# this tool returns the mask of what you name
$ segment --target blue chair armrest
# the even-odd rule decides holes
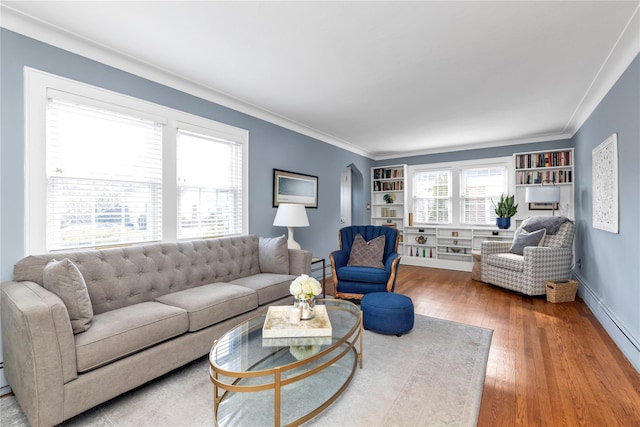
[[[391,253],[385,261],[385,269],[389,274],[391,273],[393,264],[395,260],[399,258],[399,255],[396,253]]]
[[[349,255],[346,251],[342,250],[338,250],[333,252],[330,254],[330,259],[333,265],[333,266],[336,270],[347,265],[349,257]]]

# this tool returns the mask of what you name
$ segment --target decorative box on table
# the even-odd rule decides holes
[[[315,305],[315,318],[308,320],[302,320],[294,324],[289,321],[289,315],[291,306],[269,306],[263,327],[263,338],[281,338],[304,337],[332,337],[332,329],[325,305]]]
[[[547,301],[554,303],[569,302],[574,301],[575,297],[578,287],[578,282],[573,280],[567,280],[563,281],[546,281],[546,297]]]

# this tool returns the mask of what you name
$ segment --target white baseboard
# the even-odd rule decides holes
[[[2,396],[11,392],[11,389],[6,380],[4,376],[3,368],[4,367],[0,368],[0,396]]]
[[[640,373],[640,342],[631,333],[617,317],[596,294],[590,287],[583,277],[574,270],[573,274],[580,284],[578,294],[583,300],[603,327],[635,369]]]

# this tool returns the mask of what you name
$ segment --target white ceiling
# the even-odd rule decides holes
[[[462,2],[410,1],[290,2],[138,1],[118,2],[82,1],[2,1],[2,26],[279,124],[375,159],[571,137],[640,50],[639,1]]]

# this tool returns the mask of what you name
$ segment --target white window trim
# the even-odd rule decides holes
[[[232,140],[242,144],[243,177],[242,212],[242,234],[248,233],[249,203],[249,131],[111,91],[58,76],[28,67],[24,67],[25,161],[24,176],[25,190],[24,206],[25,216],[25,255],[46,252],[46,220],[46,196],[47,182],[45,166],[46,160],[46,109],[48,93],[54,93],[58,97],[74,100],[81,99],[91,105],[108,108],[130,114],[134,112],[139,116],[149,118],[163,124],[163,181],[162,242],[177,242],[177,201],[176,136],[177,127],[188,128],[220,138]]]
[[[421,172],[429,172],[446,170],[450,170],[452,174],[451,217],[451,223],[431,223],[427,225],[436,225],[481,228],[485,226],[477,225],[463,224],[461,220],[460,195],[460,172],[462,169],[483,167],[507,167],[507,186],[509,194],[515,194],[515,177],[513,163],[513,156],[504,157],[499,157],[461,161],[414,165],[408,166],[407,171],[409,179],[407,179],[407,206],[408,212],[413,212],[413,174]]]

